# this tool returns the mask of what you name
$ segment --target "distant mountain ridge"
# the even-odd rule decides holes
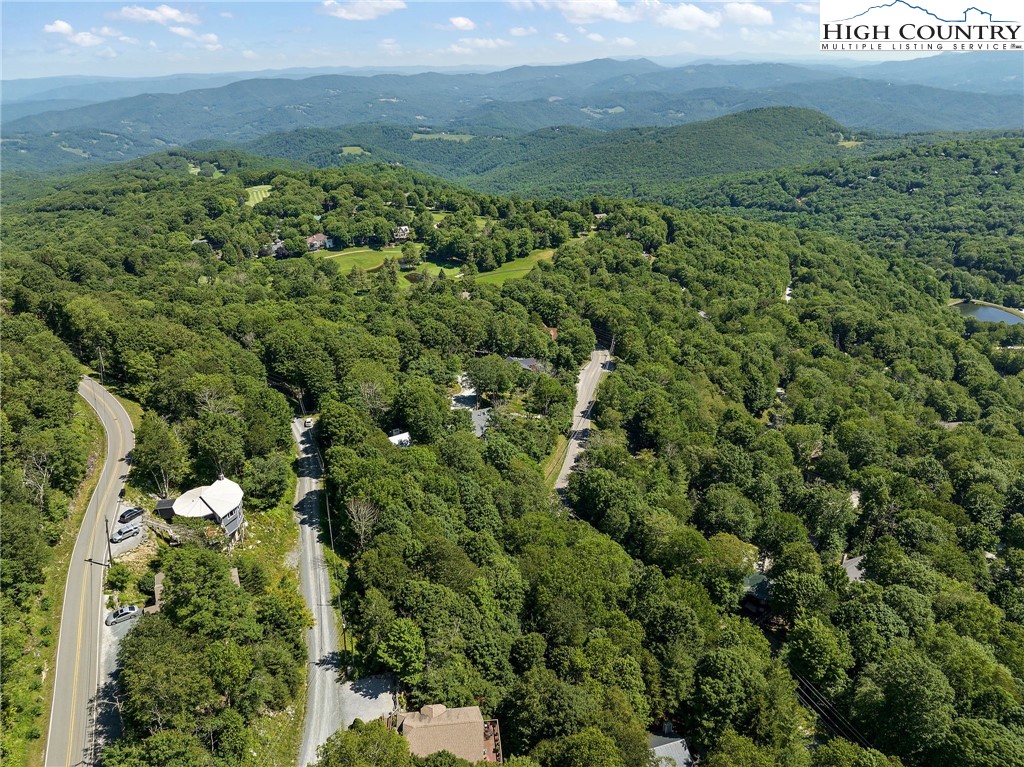
[[[362,124],[420,125],[438,131],[510,137],[553,126],[578,126],[607,131],[630,127],[677,126],[761,107],[794,106],[818,111],[853,129],[896,132],[1021,127],[1024,122],[1024,94],[955,92],[913,82],[917,68],[902,82],[893,82],[894,66],[868,77],[785,64],[694,65],[667,69],[645,59],[625,61],[606,59],[571,65],[515,68],[483,74],[323,75],[298,80],[250,79],[173,94],[145,94],[63,110],[29,114],[4,122],[3,163],[7,168],[44,169],[80,163],[118,161],[199,140],[246,142],[277,131]],[[989,57],[980,57],[981,65],[1006,77],[1006,66]]]

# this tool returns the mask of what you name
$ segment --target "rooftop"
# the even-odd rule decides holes
[[[191,489],[185,493],[173,502],[173,510],[176,515],[184,517],[201,518],[213,516],[219,521],[237,509],[242,502],[244,493],[238,484],[228,479],[221,478],[209,486],[204,486]]]
[[[420,711],[398,714],[397,729],[407,740],[412,754],[423,757],[442,751],[447,751],[461,758],[475,763],[481,761],[495,761],[501,749],[496,734],[496,724],[484,721],[480,708],[475,706],[449,709],[444,704],[431,704],[423,707]]]

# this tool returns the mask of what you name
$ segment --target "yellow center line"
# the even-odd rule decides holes
[[[69,737],[66,761],[68,765],[72,765],[72,752],[75,744],[74,733],[75,714],[80,662],[84,610],[87,592],[90,591],[88,584],[83,582],[80,600],[77,638],[76,642],[75,663],[72,692],[70,702],[70,715],[68,729]],[[115,465],[115,470],[106,484],[103,496],[92,496],[97,504],[97,512],[90,535],[87,553],[91,560],[94,548],[95,538],[99,519],[104,518],[105,514],[100,507],[112,488],[117,473]],[[94,404],[102,404],[104,410],[116,420],[116,415],[106,402],[93,391]],[[89,571],[89,581],[93,575],[91,567]],[[108,450],[108,460],[111,453]]]

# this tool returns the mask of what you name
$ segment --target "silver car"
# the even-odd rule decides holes
[[[110,540],[111,543],[117,543],[140,534],[142,528],[138,525],[125,525],[115,530],[115,532],[111,535]]]
[[[110,613],[105,620],[105,624],[109,626],[126,621],[139,616],[142,612],[138,606],[132,605],[125,605]]]

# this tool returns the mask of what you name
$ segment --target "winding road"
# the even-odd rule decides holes
[[[577,383],[577,396],[572,425],[565,457],[554,486],[557,491],[567,487],[569,476],[577,458],[589,437],[591,424],[590,413],[596,394],[597,388],[602,378],[614,369],[609,350],[599,348],[592,352],[589,360],[580,372]]]
[[[113,525],[128,468],[127,457],[134,447],[134,434],[130,418],[115,397],[91,378],[83,378],[79,385],[79,394],[97,414],[106,433],[106,460],[81,525],[72,554],[65,590],[56,656],[54,690],[44,762],[46,767],[89,765],[96,763],[100,744],[97,732],[98,690],[102,652],[105,609],[102,601],[107,559],[107,536],[104,518]]]

